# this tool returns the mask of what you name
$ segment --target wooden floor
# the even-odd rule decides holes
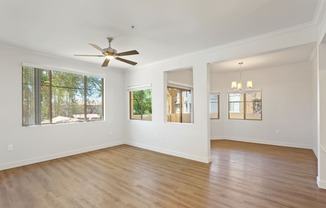
[[[326,207],[326,191],[318,189],[316,183],[316,159],[311,150],[307,150],[227,141],[213,141],[212,146],[212,153],[213,161],[210,165],[161,154],[125,145],[27,166],[4,171],[0,171],[0,208],[12,208],[28,207],[35,208],[58,207],[104,207],[108,208],[123,207],[167,207],[171,208],[180,207],[253,208],[257,207],[261,208],[268,207],[322,208]]]

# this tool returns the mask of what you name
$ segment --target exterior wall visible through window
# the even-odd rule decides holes
[[[261,90],[257,91],[253,91],[229,93],[228,96],[228,111],[229,119],[233,119],[252,120],[262,120],[262,94]]]
[[[184,89],[168,86],[167,89],[167,121],[170,122],[188,123],[192,123],[192,91],[189,89]]]

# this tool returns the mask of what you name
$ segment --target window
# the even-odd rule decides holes
[[[139,120],[152,120],[152,100],[151,89],[145,89],[147,90],[130,91],[130,119]]]
[[[244,110],[243,112],[244,106],[244,94],[240,93],[231,93],[228,95],[229,103],[229,119],[244,119]]]
[[[251,92],[235,93],[229,93],[228,97],[229,109],[229,119],[235,119],[256,120],[262,120],[262,95],[261,91],[249,91]]]
[[[245,117],[246,119],[255,120],[261,120],[262,118],[262,93],[260,92],[249,92],[245,94],[245,98],[246,103],[245,108]]]
[[[22,120],[23,126],[48,124],[67,123],[103,120],[103,78],[89,76],[85,76],[71,73],[56,71],[23,66],[22,73],[23,91],[23,116]]]
[[[172,87],[167,87],[167,121],[170,122],[191,123],[192,121],[192,94],[190,89],[184,89]]]
[[[212,93],[210,94],[209,105],[210,119],[219,119],[219,94],[217,93]]]

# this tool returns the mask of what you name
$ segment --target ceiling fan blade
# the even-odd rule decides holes
[[[107,67],[110,61],[110,59],[105,59],[102,65],[102,67]]]
[[[130,50],[132,51],[128,51],[115,54],[118,56],[122,56],[135,55],[139,54],[139,52],[135,50]]]
[[[76,56],[80,56],[93,57],[104,57],[104,55],[73,55]]]
[[[117,57],[114,59],[121,61],[132,65],[136,65],[138,63],[128,60],[118,57]]]
[[[103,53],[104,52],[103,49],[95,44],[89,43],[89,45],[90,45],[97,49]]]

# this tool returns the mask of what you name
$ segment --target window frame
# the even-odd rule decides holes
[[[134,118],[133,117],[133,93],[139,91],[143,91],[150,90],[151,94],[151,109],[152,107],[152,88],[142,88],[136,89],[138,88],[132,88],[134,89],[129,89],[128,95],[129,97],[129,118],[130,120],[143,121],[152,121],[152,113],[151,111],[150,118],[151,119],[144,119],[144,117],[143,116],[147,114],[143,114],[143,110],[142,106],[143,100],[143,96],[141,99],[141,110],[140,119]]]
[[[193,101],[194,101],[193,89],[192,87],[184,86],[180,85],[168,84],[166,88],[166,92],[168,95],[169,88],[179,90],[180,92],[181,103],[180,106],[180,121],[169,121],[169,120],[166,116],[166,122],[169,123],[176,123],[189,124],[193,124],[194,122],[194,105]],[[191,112],[189,113],[191,117],[190,120],[190,122],[183,122],[183,115],[181,114],[185,113],[183,111],[183,103],[182,105],[183,98],[182,93],[186,91],[189,91],[191,95],[191,106],[190,108]],[[168,104],[168,100],[166,100],[166,115],[167,117],[169,113],[167,110]]]
[[[228,119],[233,120],[246,120],[245,117],[244,113],[245,111],[245,101],[244,92],[235,91],[237,92],[232,92],[228,93],[228,100],[227,98],[228,106],[227,104],[228,108]],[[230,94],[240,94],[240,100],[238,101],[230,101]],[[237,103],[239,106],[239,112],[237,111],[230,111],[231,109],[231,102],[233,103]],[[231,113],[236,113],[241,115],[241,118],[231,118],[230,114],[233,114]],[[242,108],[242,112],[241,110]]]
[[[208,96],[216,95],[217,97],[217,118],[211,117],[212,112],[211,111],[211,100],[209,96],[209,111],[210,119],[212,120],[216,120],[220,119],[220,99],[221,95],[220,97],[220,92],[210,92],[210,95]]]
[[[105,85],[105,79],[103,76],[78,73],[74,71],[56,69],[52,68],[43,67],[23,64],[22,67],[22,127],[37,126],[43,126],[61,124],[70,124],[81,123],[96,122],[105,121],[104,101],[105,97],[104,95],[105,91],[104,92]],[[83,81],[83,88],[79,88],[83,90],[83,96],[82,101],[83,103],[82,108],[84,116],[84,119],[81,119],[77,122],[69,121],[71,122],[65,122],[53,123],[53,87],[59,87],[52,85],[53,77],[54,72],[64,73],[68,74],[72,74],[77,76],[81,76]],[[101,85],[101,111],[100,118],[95,120],[88,119],[87,114],[88,106],[88,102],[86,94],[89,89],[86,84],[89,77],[94,77],[100,79]],[[30,68],[30,70],[33,70],[34,82],[34,120],[33,124],[28,123],[24,122],[24,89],[25,85],[24,80],[24,73],[25,67]],[[47,71],[49,80],[48,79],[49,85],[48,83],[49,89],[49,107],[48,111],[49,117],[49,123],[42,123],[42,106],[41,101],[42,93],[41,88],[45,86],[42,82],[41,75],[43,71]],[[60,87],[65,87],[64,85]]]
[[[262,105],[263,99],[262,90],[250,90],[246,91],[241,91],[243,92],[236,91],[232,92],[228,92],[228,101],[227,99],[228,107],[228,119],[231,120],[242,120],[257,121],[261,121],[263,120]],[[260,93],[261,98],[259,102],[260,102],[260,111],[261,109],[260,115],[260,119],[247,118],[247,102],[253,102],[251,101],[247,101],[247,94],[249,94],[250,93]],[[233,112],[230,112],[230,94],[242,94],[243,96],[243,101],[239,100],[240,108],[241,110],[241,104],[243,110],[239,112],[242,114],[242,118],[231,118],[230,115]]]

